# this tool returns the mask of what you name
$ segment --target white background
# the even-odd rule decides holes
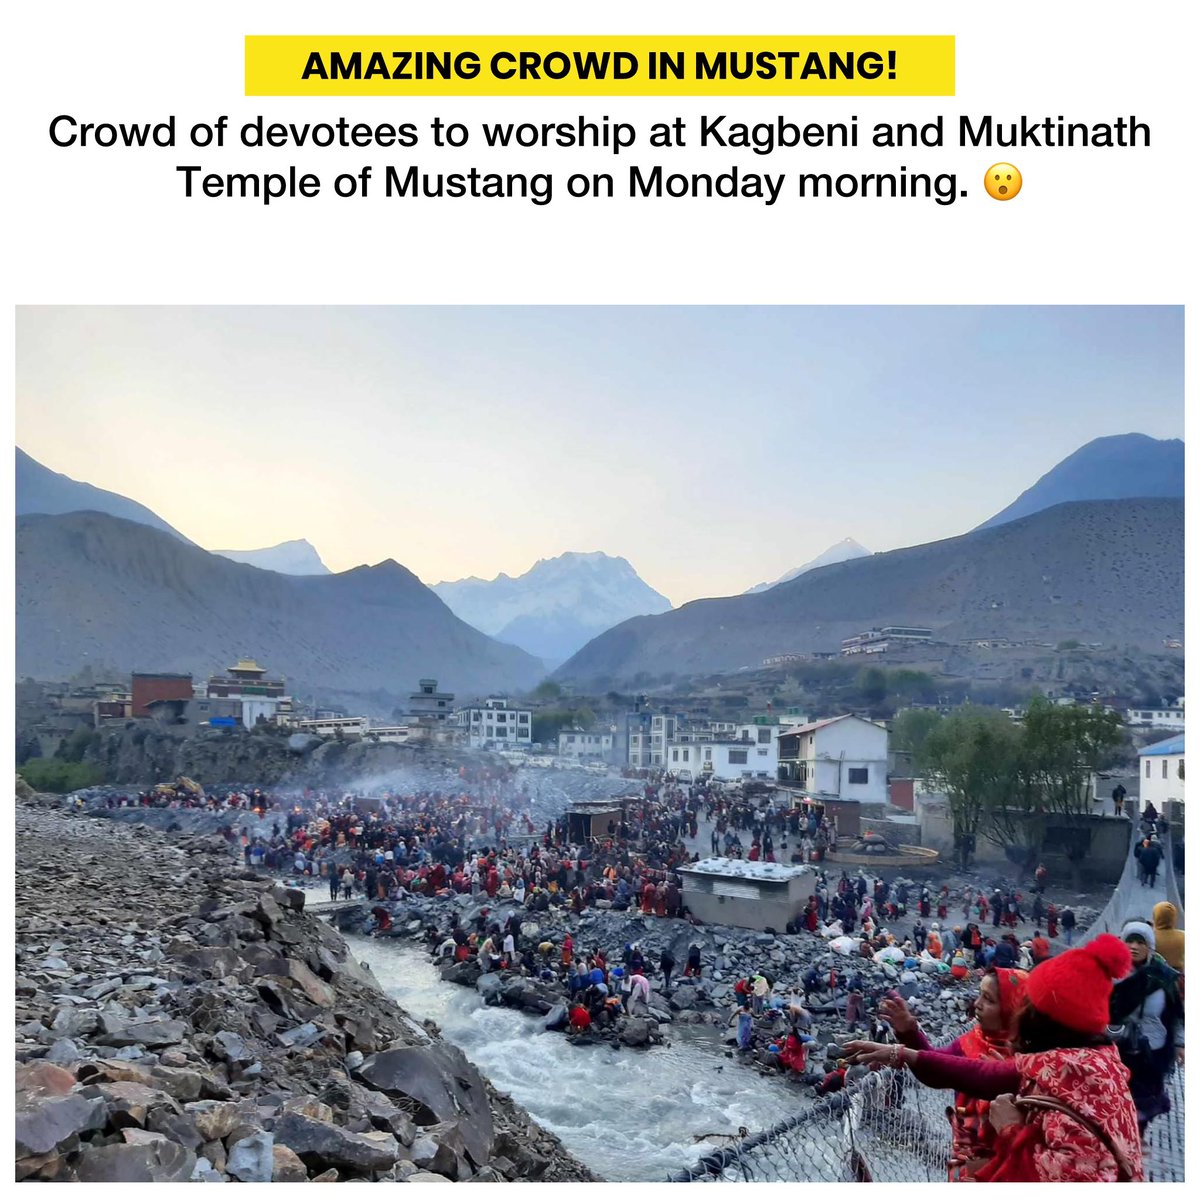
[[[15,246],[10,258],[9,295],[17,302],[725,302],[1181,302],[1195,272],[1188,217],[1196,208],[1194,48],[1180,16],[1159,16],[1160,6],[895,4],[607,5],[464,3],[422,7],[385,4],[27,4],[9,44],[8,195]],[[1100,121],[1134,113],[1152,125],[1153,147],[1148,150],[795,151],[761,158],[750,153],[670,151],[674,169],[718,171],[733,163],[768,171],[895,169],[957,172],[970,196],[945,209],[928,200],[789,201],[773,207],[730,201],[558,201],[544,209],[522,201],[303,200],[263,207],[247,201],[183,200],[178,162],[200,162],[226,172],[295,163],[326,175],[413,152],[374,150],[324,151],[62,150],[48,144],[48,122],[61,111],[92,120],[142,121],[175,113],[183,124],[228,113],[235,124],[260,112],[278,120],[365,119],[568,119],[580,113],[645,122],[720,110],[749,121],[784,113],[793,119],[929,120],[941,109],[951,129],[958,112]],[[958,96],[951,98],[744,100],[327,99],[242,97],[244,33],[671,33],[951,33],[957,36]],[[475,162],[490,169],[623,169],[603,152],[502,153],[470,148],[419,157],[432,170],[457,170]],[[1007,204],[991,201],[979,185],[990,162],[1011,157],[1024,174],[1023,194]]]

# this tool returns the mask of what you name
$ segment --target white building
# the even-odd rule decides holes
[[[532,743],[532,710],[511,706],[505,696],[489,696],[483,705],[459,709],[454,714],[454,722],[465,735],[471,749],[489,748],[506,749],[529,747]]]
[[[707,736],[695,730],[683,732],[665,746],[664,768],[692,782],[706,777],[722,780],[761,779],[776,780],[778,773],[778,725],[745,724],[739,725],[729,723],[729,729],[723,728]]]
[[[384,743],[404,743],[408,741],[409,729],[408,725],[394,726],[371,725],[364,736],[370,741]]]
[[[1143,808],[1151,802],[1160,813],[1168,811],[1166,806],[1170,801],[1181,805],[1184,799],[1184,734],[1145,747],[1139,753],[1139,798]]]
[[[1151,728],[1168,730],[1185,729],[1184,708],[1181,702],[1178,707],[1133,709],[1126,710],[1125,723],[1133,728]]]
[[[816,798],[864,803],[887,803],[888,732],[884,727],[854,715],[849,714],[784,730],[778,737],[779,778],[794,781]]]
[[[293,723],[296,730],[320,736],[336,736],[340,733],[344,737],[362,738],[368,730],[369,722],[367,716],[357,717],[332,717],[298,720]]]
[[[614,735],[611,731],[590,732],[577,728],[560,730],[558,737],[558,753],[560,757],[584,761],[608,761],[613,753]]]
[[[841,644],[841,655],[881,653],[900,645],[912,645],[931,641],[933,633],[931,629],[920,627],[888,626],[880,628],[874,628],[843,640]]]

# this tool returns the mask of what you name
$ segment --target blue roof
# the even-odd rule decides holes
[[[1184,754],[1184,734],[1179,734],[1163,741],[1148,746],[1139,751],[1139,756]]]

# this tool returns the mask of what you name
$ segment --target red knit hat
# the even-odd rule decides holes
[[[1076,1031],[1089,1034],[1102,1034],[1109,1022],[1109,1005],[1113,980],[1123,978],[1133,968],[1129,948],[1113,934],[1102,934],[1089,943],[1046,960],[1030,972],[1026,984],[1026,995],[1033,1006],[1046,1016]]]

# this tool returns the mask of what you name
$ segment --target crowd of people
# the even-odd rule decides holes
[[[558,943],[521,936],[526,916],[561,906],[580,913],[593,906],[687,920],[677,869],[700,858],[685,845],[708,822],[711,852],[750,861],[812,863],[816,870],[814,892],[787,932],[814,934],[847,959],[844,969],[811,969],[789,985],[762,968],[735,982],[729,1036],[739,1052],[814,1083],[819,1095],[838,1089],[858,1071],[905,1066],[924,1085],[954,1088],[952,1180],[1107,1180],[1142,1177],[1141,1134],[1169,1108],[1166,1081],[1183,1057],[1183,937],[1173,905],[1160,902],[1151,916],[1075,949],[1076,913],[1046,900],[1047,869],[1039,867],[1028,895],[1007,885],[959,890],[830,871],[826,858],[837,831],[818,805],[783,810],[718,785],[680,783],[668,776],[642,780],[600,837],[573,841],[565,815],[538,826],[516,780],[500,771],[494,777],[464,780],[461,790],[390,792],[370,798],[312,793],[285,797],[251,788],[207,796],[187,780],[132,796],[109,797],[110,806],[199,807],[231,814],[224,832],[251,865],[326,880],[331,898],[366,898],[380,930],[392,922],[387,903],[415,896],[469,895],[484,902],[474,921],[425,931],[430,951],[439,962],[476,962],[482,972],[511,970],[560,989],[564,1002],[558,1026],[575,1038],[649,1012],[654,994],[706,969],[695,941],[682,964],[667,949],[649,959],[637,941],[617,947],[577,946],[568,933]],[[865,985],[856,957],[978,988],[974,1026],[946,1046],[934,1047],[899,993]],[[867,1036],[845,1043],[847,1056],[831,1073],[811,1070],[814,1002]],[[1153,887],[1162,856],[1158,814],[1142,812],[1137,858],[1142,883]],[[1060,938],[1067,948],[1052,957],[1050,940]],[[1018,937],[1019,926],[1034,923],[1033,937]]]

